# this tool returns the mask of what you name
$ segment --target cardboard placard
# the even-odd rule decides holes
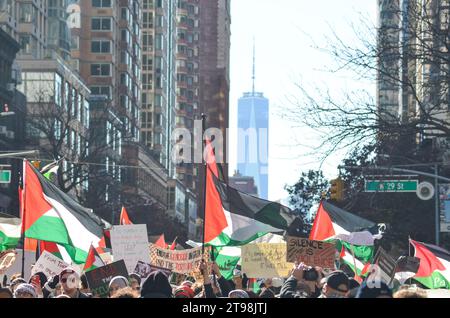
[[[373,264],[371,268],[371,273],[368,278],[374,280],[379,279],[389,285],[393,279],[396,271],[397,263],[383,248],[379,247],[379,248],[375,256]]]
[[[206,247],[203,256],[202,253],[202,247],[198,247],[190,249],[182,250],[176,250],[164,249],[152,244],[149,245],[150,251],[150,264],[159,267],[168,269],[175,273],[185,274],[189,274],[195,272],[203,259],[207,262],[209,262],[210,251],[210,247]]]
[[[90,289],[93,295],[101,297],[107,297],[109,293],[109,284],[112,279],[116,276],[122,276],[128,279],[128,272],[124,260],[120,260],[110,264],[100,267],[85,273],[88,283]]]
[[[163,272],[168,278],[172,272],[170,269],[160,267],[156,266],[140,261],[137,262],[134,272],[135,273],[139,274],[142,279],[146,279],[150,274],[151,273],[158,270],[162,272]]]
[[[305,238],[291,237],[287,237],[287,261],[293,263],[297,262],[299,263],[303,262],[305,264],[309,266],[318,266],[324,268],[331,269],[335,269],[335,259],[336,249],[334,244],[324,242],[320,241],[313,241]]]
[[[126,265],[128,272],[133,272],[138,261],[142,261],[148,263],[150,262],[148,251],[148,243],[147,228],[145,224],[137,224],[133,225],[114,226],[111,232],[111,241],[113,256],[116,261],[123,259]]]
[[[0,259],[0,275],[2,275],[13,265],[16,260],[16,252],[14,251],[8,251],[3,253],[2,252]]]
[[[246,274],[248,277],[259,278],[283,277],[288,276],[293,267],[294,264],[286,261],[286,243],[257,243],[255,244],[250,244],[242,246],[241,253],[241,264],[242,272]]]
[[[65,262],[47,251],[44,250],[38,260],[33,267],[31,271],[31,276],[38,272],[43,272],[49,279],[55,276],[60,274],[62,270],[68,267],[70,265]]]

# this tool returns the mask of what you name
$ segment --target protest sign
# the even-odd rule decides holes
[[[172,271],[168,269],[156,266],[140,261],[137,262],[134,272],[135,273],[139,274],[142,279],[146,279],[149,275],[151,273],[154,271],[158,271],[158,270],[162,272],[168,277],[169,277]]]
[[[148,244],[147,228],[145,224],[139,224],[137,225],[132,225],[114,226],[111,232],[111,241],[113,256],[116,261],[123,259],[126,265],[128,272],[132,273],[138,261],[141,261],[149,263]]]
[[[198,267],[203,258],[207,263],[209,260],[209,254],[210,248],[206,246],[205,251],[203,256],[202,253],[202,247],[198,247],[190,249],[182,250],[176,250],[164,249],[157,246],[153,244],[150,244],[150,264],[156,266],[168,269],[175,273],[186,274],[194,272]]]
[[[293,267],[293,263],[286,262],[286,243],[259,243],[255,244],[250,244],[242,246],[241,253],[241,264],[242,270],[248,277],[261,278],[283,277],[287,276]]]
[[[7,251],[0,253],[0,275],[2,275],[12,266],[16,259],[16,253],[17,252],[9,250],[11,251]]]
[[[124,260],[120,260],[110,264],[100,267],[85,273],[88,283],[90,289],[94,296],[106,297],[109,292],[109,284],[113,277],[118,276],[122,276],[128,278],[128,272]]]
[[[377,252],[375,256],[373,264],[371,268],[371,273],[368,278],[373,280],[375,279],[379,279],[389,285],[394,277],[397,265],[397,263],[384,249],[380,247]]]
[[[22,269],[22,249],[17,249],[15,251],[16,253],[16,257],[11,266],[8,267],[4,273],[8,278],[8,279],[13,275],[17,273],[21,273]],[[35,251],[25,251],[25,255],[24,278],[27,282],[30,279],[32,266],[36,261]]]
[[[43,272],[49,279],[54,276],[59,275],[61,271],[70,265],[47,251],[44,250],[38,260],[33,267],[31,273],[33,275],[38,272]]]
[[[318,266],[324,268],[335,269],[335,259],[336,249],[334,244],[318,241],[313,241],[305,238],[293,237],[287,237],[287,262],[294,262],[303,263],[310,266]]]

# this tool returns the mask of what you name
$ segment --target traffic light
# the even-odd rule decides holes
[[[344,183],[342,179],[341,178],[337,178],[330,181],[331,186],[330,189],[330,199],[336,201],[343,201],[344,197]]]
[[[31,163],[35,168],[39,170],[40,168],[40,166],[41,162],[37,160],[35,161],[31,161]]]

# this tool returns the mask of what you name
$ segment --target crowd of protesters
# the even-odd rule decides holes
[[[208,272],[206,264],[202,263],[199,267],[200,275],[196,280],[191,277],[175,286],[169,282],[169,278],[162,271],[153,271],[144,281],[138,274],[132,273],[129,277],[119,276],[113,277],[109,283],[109,293],[108,298],[427,298],[427,294],[424,290],[413,285],[407,285],[397,286],[395,292],[382,281],[368,279],[360,283],[340,269],[326,274],[318,267],[310,267],[303,264],[295,265],[289,276],[285,279],[278,278],[266,279],[260,282],[258,294],[254,292],[245,275],[235,275],[232,280],[225,279],[221,274],[217,264],[213,263]],[[91,294],[85,274],[80,276],[74,269],[66,268],[59,274],[48,280],[45,274],[41,272],[34,274],[27,283],[18,273],[10,278],[10,283],[0,289],[0,298],[94,298],[99,296]]]

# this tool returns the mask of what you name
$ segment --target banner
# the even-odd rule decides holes
[[[205,247],[204,255],[202,255],[202,247],[198,247],[190,249],[182,250],[174,250],[164,249],[157,246],[153,244],[150,244],[150,264],[156,266],[168,269],[175,273],[185,274],[189,274],[195,272],[200,264],[203,258],[205,262],[209,262],[209,255],[210,247]]]
[[[120,260],[110,264],[100,267],[85,273],[88,283],[90,289],[94,296],[107,297],[109,293],[109,284],[112,279],[116,276],[122,276],[128,279],[128,272],[124,260]]]
[[[440,184],[439,187],[439,192],[440,212],[440,232],[450,232],[450,184]]]
[[[160,271],[164,273],[168,278],[172,272],[171,270],[164,268],[156,266],[140,261],[137,262],[134,272],[135,273],[139,274],[142,279],[146,279],[150,274],[151,273],[155,271]]]
[[[286,262],[286,243],[258,243],[256,244],[250,244],[242,246],[241,251],[241,264],[242,272],[248,276],[246,277],[259,278],[283,277],[288,276],[293,267],[293,263]]]
[[[123,259],[126,265],[128,272],[133,272],[138,261],[149,263],[148,244],[147,228],[145,224],[139,224],[135,225],[130,225],[114,226],[111,232],[111,241],[113,256],[116,261]]]
[[[312,266],[318,266],[324,268],[331,269],[335,269],[335,259],[336,249],[334,244],[324,242],[320,241],[313,241],[305,238],[291,237],[287,237],[287,261],[292,263],[298,262],[298,263],[302,262],[307,265]]]
[[[60,274],[62,270],[68,267],[70,265],[65,262],[47,251],[44,250],[38,260],[34,265],[31,272],[31,276],[38,272],[43,272],[49,279],[55,276]]]

